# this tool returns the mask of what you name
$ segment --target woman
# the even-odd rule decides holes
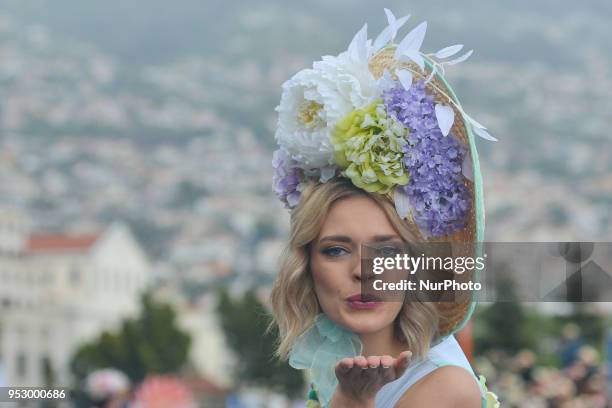
[[[313,385],[309,403],[327,407],[466,407],[495,406],[494,398],[478,380],[453,335],[473,311],[472,297],[458,297],[451,302],[409,301],[405,295],[398,301],[382,301],[364,297],[363,284],[371,275],[362,269],[366,248],[374,247],[386,253],[399,253],[406,244],[430,242],[482,242],[484,224],[480,175],[472,132],[492,140],[491,136],[463,111],[451,89],[439,72],[445,64],[419,51],[426,25],[418,25],[396,46],[392,40],[408,17],[398,19],[385,9],[390,24],[373,42],[367,39],[367,27],[359,31],[345,53],[313,63],[313,68],[300,71],[283,85],[276,138],[281,148],[274,154],[274,186],[280,199],[291,209],[291,233],[271,295],[274,315],[281,337],[277,355],[288,359],[292,367],[311,370]],[[462,47],[453,45],[438,52],[437,56],[450,57]]]

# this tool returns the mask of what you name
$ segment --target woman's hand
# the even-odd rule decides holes
[[[412,355],[411,351],[403,351],[396,359],[388,355],[382,356],[372,356],[368,357],[360,356],[352,358],[344,358],[336,364],[335,373],[339,383],[331,402],[331,408],[358,407],[374,407],[374,399],[378,391],[387,383],[398,379],[405,371],[409,364],[409,360]]]

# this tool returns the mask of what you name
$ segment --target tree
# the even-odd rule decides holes
[[[292,368],[286,363],[281,363],[274,355],[275,346],[278,341],[278,330],[266,332],[271,317],[263,304],[257,298],[253,289],[247,291],[242,299],[232,300],[224,289],[220,293],[218,311],[228,344],[238,356],[238,363],[235,369],[235,376],[239,383],[263,386],[283,392],[289,396],[295,396],[304,390],[304,382],[302,373]]]
[[[108,367],[112,367],[122,371],[134,382],[139,382],[147,375],[151,373],[175,373],[183,366],[187,359],[191,342],[191,337],[176,326],[176,314],[170,305],[154,302],[150,294],[144,294],[141,299],[141,314],[136,320],[130,319],[124,320],[119,331],[115,332],[103,332],[97,339],[90,343],[82,345],[75,354],[71,362],[71,369],[76,378],[83,379],[94,370]]]
[[[498,297],[502,299],[495,302],[490,306],[481,311],[475,319],[477,336],[475,336],[475,345],[478,352],[485,352],[491,349],[502,350],[510,354],[514,354],[523,348],[533,348],[533,340],[527,331],[528,325],[528,318],[523,306],[517,296],[514,281],[507,276],[508,268],[503,266],[496,272],[498,277],[495,285]]]

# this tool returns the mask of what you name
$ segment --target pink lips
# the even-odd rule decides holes
[[[357,310],[370,310],[379,307],[382,303],[379,298],[371,295],[367,295],[355,294],[345,299],[350,307]]]

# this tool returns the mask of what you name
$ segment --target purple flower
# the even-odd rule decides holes
[[[448,235],[465,227],[471,204],[469,192],[464,183],[462,173],[462,163],[467,151],[466,147],[451,134],[444,137],[435,119],[434,96],[426,93],[424,79],[415,83],[407,90],[399,85],[384,92],[384,99],[387,111],[410,130],[403,160],[410,177],[409,183],[404,186],[398,186],[401,192],[407,195],[413,210],[413,216],[418,227],[429,236],[436,237]]]
[[[292,208],[298,203],[301,195],[300,190],[300,184],[302,176],[300,169],[295,166],[295,162],[291,157],[287,151],[281,148],[273,152],[272,166],[275,170],[272,184],[276,194],[280,200],[284,202],[286,208]]]

